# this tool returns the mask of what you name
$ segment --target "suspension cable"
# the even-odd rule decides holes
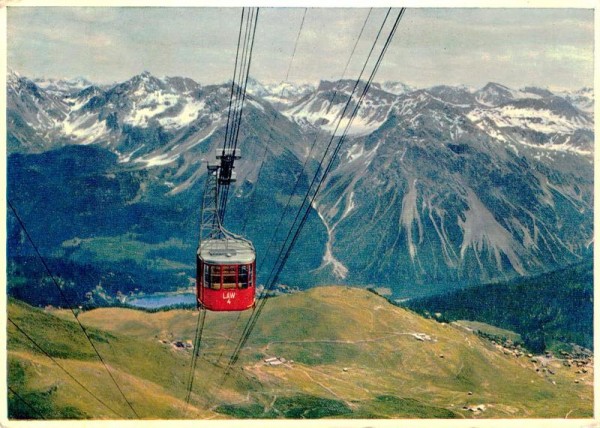
[[[282,260],[282,255],[287,244],[294,230],[296,223],[300,217],[301,213],[309,199],[312,190],[319,178],[319,174],[331,147],[338,129],[343,119],[357,89],[370,58],[375,48],[389,15],[391,9],[388,9],[386,14],[373,43],[359,75],[344,107],[338,119],[337,124],[326,147],[325,151],[304,197],[303,201],[298,210],[280,250],[278,257],[276,258],[268,278],[270,280],[277,269],[277,265],[278,261]],[[307,205],[306,210],[310,209]],[[265,292],[268,291],[266,287]]]
[[[239,135],[246,96],[246,92],[250,69],[258,18],[259,11],[258,7],[253,17],[254,21],[252,24],[252,14],[248,21],[247,26],[247,31],[248,37],[243,49],[244,63],[245,67],[243,68],[244,76],[241,75],[242,71],[240,69],[240,80],[238,84],[239,90],[237,98],[239,99],[238,106],[235,111],[237,114],[235,122],[235,133],[229,146],[233,158],[231,166],[232,170],[238,143]],[[224,190],[219,209],[220,211],[220,219],[224,222],[230,185],[227,185]]]
[[[188,378],[188,383],[186,397],[186,417],[188,411],[190,402],[194,379],[197,360],[200,354],[200,349],[202,337],[206,316],[206,308],[201,308],[199,316],[197,320],[192,358],[192,362],[190,368],[190,372]]]
[[[225,154],[227,141],[228,141],[228,136],[230,124],[231,115],[232,111],[232,106],[235,84],[235,77],[237,73],[237,68],[239,52],[239,48],[241,39],[243,25],[244,19],[245,8],[242,8],[242,11],[240,21],[240,28],[238,36],[236,55],[234,67],[234,78],[232,79],[230,96],[229,101],[228,113],[226,125],[225,137],[225,141],[224,146],[222,152],[222,156],[226,155]]]
[[[250,216],[249,213],[252,212],[254,205],[256,193],[256,188],[259,182],[263,166],[267,156],[269,146],[265,143],[265,147],[260,165],[258,170],[255,187],[254,188],[249,205],[249,208],[246,212],[242,228],[242,235],[245,233],[248,220]],[[298,44],[305,20],[308,8],[305,8],[303,14],[297,35],[295,41],[294,46],[288,67],[285,78],[283,81],[284,83],[288,81],[291,69],[297,49]],[[228,344],[230,341],[241,315],[241,311],[232,326],[232,327],[225,346],[217,359],[217,366],[220,361]],[[275,110],[271,117],[273,122],[277,116],[277,111]],[[280,98],[282,98],[285,85],[282,85],[280,92]]]
[[[245,233],[248,221],[250,217],[249,213],[252,212],[255,204],[256,194],[256,188],[260,180],[261,173],[268,153],[268,145],[265,143],[265,147],[260,165],[258,171],[256,181],[249,204],[249,208],[246,212],[242,228],[242,236]],[[304,11],[296,38],[293,50],[288,67],[285,78],[283,82],[287,82],[295,56],[300,37],[304,24],[308,8],[305,8]],[[216,363],[218,365],[233,335],[233,333],[241,316],[241,311],[236,318],[231,328],[225,345],[218,357]],[[271,117],[273,122],[278,114],[275,109]],[[284,85],[283,84],[280,93],[280,98],[282,98],[284,89]]]
[[[253,211],[256,192],[256,187],[258,186],[259,180],[267,155],[269,146],[266,143],[264,151],[257,175],[256,184],[254,187],[249,205],[249,208],[246,212],[242,228],[242,234],[244,234],[246,229],[247,223],[250,216],[249,213]],[[305,20],[308,8],[305,8],[296,38],[293,50],[286,74],[284,81],[284,83],[288,81],[291,69],[295,56],[298,44]],[[275,109],[272,115],[272,121],[273,123],[277,117],[278,113]],[[285,86],[283,84],[280,93],[279,98],[282,99]],[[293,195],[301,176],[299,176],[291,195]],[[282,219],[289,204],[290,200],[288,198],[288,203],[282,214]],[[309,158],[315,143],[313,143],[307,159]],[[302,170],[304,170],[306,164],[305,160]],[[276,229],[275,236],[278,229],[279,225]],[[270,243],[267,247],[267,250],[270,246]],[[280,222],[281,224],[281,217]]]
[[[326,168],[311,199],[311,204],[307,207],[300,223],[295,232],[291,242],[285,252],[278,267],[272,276],[270,276],[267,287],[265,289],[265,296],[261,301],[256,312],[252,314],[247,324],[243,334],[235,350],[225,371],[223,382],[233,365],[237,362],[241,350],[249,337],[264,306],[268,297],[267,293],[274,285],[277,281],[280,273],[293,249],[299,235],[308,217],[310,211],[310,207],[313,203],[332,166],[351,124],[358,111],[391,41],[406,8],[402,8],[398,15],[383,47],[366,85],[364,86],[363,91],[352,113],[349,121],[330,158]],[[354,89],[341,116],[325,153],[319,166],[322,166],[329,148],[335,136],[335,133],[344,116],[346,110],[352,99]],[[374,47],[389,15],[390,9],[387,14],[376,39],[372,47]],[[362,71],[354,88],[356,89],[362,75]],[[365,62],[364,70],[371,54]],[[310,192],[310,188],[306,195],[308,196]]]
[[[291,203],[292,198],[296,193],[298,187],[301,180],[301,174],[299,174],[281,215],[277,225],[269,243],[267,246],[267,252],[264,252],[261,261],[264,262],[267,258],[268,253],[273,246],[281,225]],[[372,11],[371,7],[365,19],[345,66],[341,76],[339,80],[343,80],[355,51],[356,48],[362,36],[362,35]],[[308,153],[304,161],[301,171],[306,171],[306,167],[318,140],[318,133],[314,138]],[[338,92],[337,85],[328,102],[330,108]]]

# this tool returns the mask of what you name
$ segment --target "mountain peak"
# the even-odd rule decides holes
[[[515,99],[515,94],[513,90],[504,85],[494,82],[489,82],[482,88],[474,93],[476,100],[481,104],[489,106],[496,106]]]
[[[456,105],[460,105],[464,106],[469,105],[473,102],[473,94],[465,87],[459,86],[439,85],[427,89],[427,92],[437,98],[447,103],[451,103]]]
[[[493,82],[488,82],[484,87],[476,92],[479,93],[486,93],[491,94],[493,93],[511,98],[513,97],[513,90],[512,90],[506,86],[499,83]]]
[[[144,71],[137,75],[133,76],[129,81],[145,82],[159,80],[158,78],[154,76],[150,71],[144,70]]]
[[[258,81],[258,80],[254,78],[249,76],[247,82],[246,89],[249,94],[256,96],[260,96],[260,97],[268,95],[268,91],[263,84]]]
[[[38,86],[51,93],[58,94],[71,94],[82,90],[88,87],[93,86],[92,82],[81,76],[79,76],[72,78],[37,78],[33,80]]]
[[[163,88],[164,84],[162,81],[150,73],[150,72],[146,70],[141,73],[133,77],[119,86],[123,85],[126,87],[135,88],[136,90],[148,92],[153,92]]]

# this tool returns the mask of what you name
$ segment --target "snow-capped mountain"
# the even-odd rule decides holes
[[[33,79],[33,82],[39,87],[50,93],[61,95],[70,93],[74,93],[93,85],[93,83],[82,77],[79,77],[71,79],[39,78]]]
[[[571,151],[590,156],[593,152],[593,116],[575,106],[565,98],[556,95],[547,90],[535,88],[527,88],[517,91],[512,90],[497,84],[489,84],[476,94],[477,101],[484,105],[471,110],[467,115],[472,122],[491,137],[497,140],[510,144],[518,151],[517,146],[526,146],[545,149],[537,154],[541,156],[548,151]]]
[[[8,151],[42,151],[54,146],[55,131],[66,118],[70,110],[61,98],[40,88],[30,80],[11,70],[7,76],[7,96],[8,100],[7,111],[8,139]]]
[[[575,261],[590,249],[592,236],[593,202],[592,133],[587,115],[552,98],[542,104],[538,98],[525,102],[521,99],[502,105],[507,109],[474,107],[471,94],[445,87],[436,89],[432,95],[428,90],[416,91],[401,98],[383,125],[367,136],[353,140],[341,154],[339,164],[326,183],[315,207],[327,226],[330,250],[324,263],[349,281],[353,272],[370,272],[372,276],[387,282],[416,283],[426,288],[437,282],[448,283],[474,275],[484,282],[517,274],[527,275],[555,264],[557,254]],[[376,256],[356,258],[356,254]],[[545,118],[544,124],[534,118]]]
[[[529,94],[513,90],[503,85],[491,82],[484,87],[474,93],[477,102],[485,106],[494,107],[516,99],[527,98]]]
[[[566,100],[579,109],[589,113],[593,114],[594,108],[594,97],[593,88],[586,87],[576,91],[563,91],[557,94]]]
[[[200,86],[191,79],[173,78],[158,79],[147,72],[145,72],[113,87],[91,100],[91,104],[82,106],[89,111],[97,110],[101,107],[104,112],[117,112],[122,124],[143,128],[147,128],[155,121],[166,130],[178,129],[188,125],[201,115],[205,106],[200,100],[198,94]]]
[[[204,88],[192,80],[178,77],[156,78],[147,71],[124,82],[105,90],[95,86],[90,86],[78,92],[64,92],[61,97],[49,94],[27,79],[21,79],[28,92],[20,91],[20,99],[30,103],[42,94],[50,99],[53,103],[40,109],[38,117],[50,116],[53,120],[44,120],[42,128],[28,115],[21,115],[35,132],[43,131],[50,144],[99,144],[109,148],[124,162],[135,162],[150,166],[172,163],[184,152],[193,148],[222,124],[227,106],[223,88],[210,87]],[[13,104],[20,109],[23,103],[17,98]],[[18,94],[14,90],[9,93],[12,102],[12,95]]]
[[[268,84],[264,85],[254,79],[248,78],[247,93],[271,103],[275,108],[282,109],[296,102],[315,91],[315,87],[309,84],[296,84],[292,82],[282,82],[275,84]]]
[[[594,102],[591,90],[559,94],[533,87],[516,90],[493,82],[473,92],[464,87],[440,86],[414,90],[396,81],[372,85],[350,126],[346,129],[365,84],[352,81],[322,82],[316,87],[288,84],[268,85],[249,79],[239,142],[243,160],[235,164],[238,177],[225,221],[245,230],[262,254],[271,252],[273,229],[289,200],[295,210],[299,203],[289,196],[298,177],[300,191],[305,192],[331,134],[348,136],[314,204],[313,212],[285,280],[297,284],[338,281],[359,284],[383,284],[392,287],[396,296],[422,294],[447,287],[526,275],[571,263],[591,251],[593,192],[593,115],[577,106]],[[108,88],[95,86],[47,90],[13,71],[8,78],[8,153],[42,153],[63,147],[91,146],[107,153],[101,177],[117,174],[128,197],[115,204],[137,221],[126,227],[152,235],[152,225],[183,221],[186,227],[162,230],[165,240],[196,234],[199,194],[205,173],[203,164],[224,141],[231,84],[205,86],[185,77],[158,78],[146,72]],[[15,175],[9,186],[19,186],[29,172]],[[124,195],[109,188],[94,193],[100,195]],[[308,163],[309,146],[317,142]],[[32,188],[28,199],[39,198]],[[76,150],[69,150],[68,156],[80,156]],[[48,191],[60,192],[66,183]],[[267,270],[273,253],[264,262]],[[31,206],[43,207],[44,199]],[[355,94],[346,108],[352,90]]]
[[[344,80],[336,82],[322,81],[314,93],[303,98],[298,102],[283,111],[285,115],[307,130],[320,130],[340,135],[345,132],[349,135],[365,135],[375,130],[384,123],[390,110],[395,102],[396,96],[373,85],[362,101],[355,118],[349,127],[351,117],[364,90],[364,81],[357,85],[355,81]],[[352,93],[352,102],[347,102]],[[342,121],[337,120],[343,115]]]

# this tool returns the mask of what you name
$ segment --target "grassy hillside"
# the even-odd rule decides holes
[[[146,418],[168,418],[183,417],[185,413],[185,368],[189,366],[187,356],[175,352],[169,348],[134,336],[115,334],[86,326],[88,333],[113,375],[140,416]],[[33,400],[33,407],[40,405],[47,409],[46,417],[65,417],[65,412],[77,410],[76,414],[85,418],[116,418],[115,414],[92,397],[37,348],[9,322],[8,335],[9,385],[27,401]],[[133,416],[131,411],[95,354],[91,346],[75,322],[67,321],[11,299],[8,306],[8,316],[51,356],[86,387],[119,414],[127,418]],[[9,395],[9,416],[22,416],[36,417],[32,410],[17,404],[19,400]],[[213,413],[190,408],[190,413],[200,417],[209,417]],[[206,365],[199,366],[206,370]]]
[[[79,319],[96,338],[97,346],[141,417],[148,418],[474,418],[592,417],[593,368],[586,366],[586,373],[555,358],[536,362],[525,356],[518,357],[460,327],[436,322],[392,305],[383,298],[364,290],[344,287],[325,287],[269,299],[248,342],[230,376],[223,378],[223,370],[250,314],[208,313],[203,336],[202,353],[197,366],[190,411],[186,416],[184,402],[191,350],[173,347],[172,342],[193,339],[198,312],[181,310],[151,313],[119,308],[104,308],[81,313]],[[48,416],[110,418],[115,416],[86,394],[46,357],[35,350],[13,328],[9,327],[10,386],[22,396],[31,398]],[[128,418],[130,412],[84,340],[79,338],[70,313],[58,310],[44,312],[16,302],[9,302],[9,316],[31,334],[77,377]],[[22,417],[28,410],[9,394],[10,409],[14,417]],[[42,406],[40,397],[49,397],[47,409]],[[264,361],[277,357],[273,365]]]
[[[579,264],[557,271],[530,278],[520,279],[505,283],[478,286],[441,295],[408,301],[403,305],[422,314],[441,314],[441,319],[448,321],[465,320],[480,321],[519,333],[526,346],[533,351],[541,352],[547,349],[561,349],[571,343],[593,349],[593,263],[591,259]]]

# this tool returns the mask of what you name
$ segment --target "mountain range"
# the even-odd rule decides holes
[[[314,173],[323,174],[318,165],[328,143],[341,137],[348,124],[345,140],[314,203],[305,228],[280,279],[283,283],[301,287],[332,282],[384,287],[394,299],[426,295],[463,286],[526,276],[565,267],[593,253],[593,92],[588,88],[567,93],[532,87],[513,89],[494,82],[475,90],[460,86],[410,87],[397,81],[372,85],[353,122],[338,119],[357,83],[349,80],[321,82],[316,86],[287,83],[267,86],[250,79],[239,136],[242,159],[235,164],[238,180],[232,190],[225,222],[230,229],[252,238],[258,251],[259,278],[266,278]],[[85,80],[30,79],[10,70],[7,82],[8,195],[46,255],[84,264],[115,263],[112,269],[171,272],[174,276],[164,289],[187,286],[194,273],[193,256],[197,243],[200,203],[206,171],[205,165],[224,141],[231,84],[203,85],[185,77],[158,78],[146,72],[114,85],[95,85]],[[31,255],[17,221],[8,216],[8,257]],[[347,111],[354,109],[364,82],[359,82]]]

